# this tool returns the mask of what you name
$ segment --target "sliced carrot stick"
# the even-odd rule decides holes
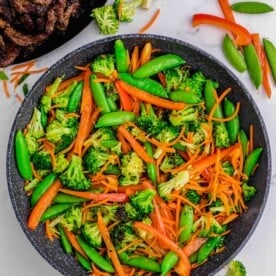
[[[151,59],[152,49],[152,44],[150,42],[146,42],[141,52],[140,60],[140,64],[142,65],[149,61]]]
[[[90,117],[92,113],[93,102],[92,101],[92,95],[89,82],[89,77],[91,73],[90,71],[85,71],[84,80],[84,84],[81,103],[80,111],[81,113],[80,118],[80,122],[79,127],[74,146],[73,151],[76,154],[81,155],[83,143],[89,134],[90,127],[89,125]]]
[[[131,55],[130,64],[130,71],[133,72],[139,67],[139,47],[136,45],[133,50]]]
[[[199,237],[194,238],[196,239],[192,239],[183,247],[183,251],[187,254],[185,255],[190,256],[198,250],[207,240],[207,238]]]
[[[121,108],[126,111],[132,111],[133,107],[132,99],[131,98],[121,87],[116,80],[115,85],[115,86],[118,92],[120,99]]]
[[[140,100],[160,107],[172,110],[180,110],[184,108],[186,104],[179,102],[175,102],[165,99],[159,97],[146,92],[138,88],[132,86],[128,84],[121,80],[119,80],[115,82],[127,93],[134,97],[135,97]]]
[[[100,212],[98,212],[97,215],[97,219],[98,227],[102,237],[105,244],[108,249],[107,252],[113,264],[115,269],[118,276],[124,276],[125,274],[121,264],[115,248],[110,237],[110,235],[107,227]]]
[[[181,274],[182,276],[186,276],[190,275],[191,267],[190,261],[189,260],[186,254],[180,247],[177,243],[174,242],[170,239],[151,226],[142,222],[140,222],[136,221],[133,226],[138,229],[141,229],[146,231],[150,233],[156,237],[157,239],[162,241],[170,250],[174,252],[178,255],[180,259],[179,263],[183,264],[181,265],[183,270]]]
[[[83,256],[87,258],[87,256],[80,246],[76,238],[75,234],[70,231],[66,228],[64,227],[63,229],[65,233],[66,236],[74,249]]]
[[[144,148],[139,143],[127,130],[124,126],[119,126],[118,128],[118,132],[121,133],[124,138],[128,141],[132,148],[137,154],[140,157],[146,162],[149,163],[155,163],[154,159],[148,155]]]
[[[6,97],[9,98],[10,96],[10,92],[8,86],[8,81],[7,80],[3,80],[2,84],[3,82],[3,89]]]
[[[151,28],[156,21],[160,14],[160,9],[157,9],[154,13],[153,15],[147,23],[141,28],[139,28],[141,29],[137,32],[141,34],[145,32],[150,28]]]
[[[32,210],[27,223],[28,228],[34,230],[38,227],[40,219],[44,212],[51,204],[53,199],[54,199],[58,192],[61,187],[61,184],[59,180],[56,180],[51,186],[40,198]]]
[[[82,73],[78,75],[71,78],[67,79],[62,82],[61,83],[59,86],[58,91],[64,90],[66,88],[75,81],[80,81],[84,79],[84,73]]]

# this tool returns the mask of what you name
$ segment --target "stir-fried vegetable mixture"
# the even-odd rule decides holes
[[[227,250],[224,241],[231,229],[231,222],[247,210],[247,202],[255,196],[256,188],[248,182],[256,167],[263,148],[253,148],[253,129],[240,129],[238,113],[240,107],[239,103],[234,103],[227,97],[231,89],[221,91],[219,84],[199,71],[193,71],[183,58],[172,53],[156,52],[150,42],[142,48],[126,49],[123,40],[115,40],[113,53],[105,53],[92,59],[89,67],[79,67],[80,74],[67,80],[59,77],[47,87],[26,128],[17,132],[15,143],[16,158],[19,172],[26,182],[25,189],[30,198],[31,211],[27,224],[31,231],[44,223],[47,237],[51,240],[59,238],[66,254],[74,254],[80,265],[95,275],[105,272],[118,275],[140,275],[142,271],[151,274],[165,275],[169,272],[175,272],[179,275],[190,275],[192,269],[204,263],[212,255]]]

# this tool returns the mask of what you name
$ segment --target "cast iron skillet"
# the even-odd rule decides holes
[[[81,2],[81,11],[80,15],[76,18],[71,18],[67,29],[63,33],[59,32],[55,32],[44,42],[31,51],[24,51],[18,56],[14,62],[14,64],[24,62],[41,56],[52,51],[71,39],[77,35],[81,31],[91,22],[92,18],[90,15],[93,8],[103,6],[106,2],[106,0],[85,0]]]
[[[116,38],[120,38],[124,40],[128,48],[132,49],[134,45],[142,45],[149,40],[152,43],[154,48],[160,48],[162,53],[174,53],[184,57],[188,64],[191,65],[193,70],[201,70],[207,77],[220,82],[220,92],[228,87],[232,87],[233,91],[228,97],[235,102],[240,101],[241,105],[240,116],[241,126],[244,130],[248,131],[250,123],[254,125],[255,135],[255,147],[263,147],[264,149],[258,169],[251,181],[252,184],[256,185],[258,191],[256,197],[250,202],[248,211],[241,216],[238,220],[231,224],[231,232],[226,239],[226,250],[222,253],[211,257],[209,261],[192,272],[193,276],[212,275],[222,269],[243,247],[254,231],[259,221],[264,209],[268,194],[271,177],[271,154],[268,137],[262,117],[255,103],[249,93],[238,79],[224,66],[213,57],[199,49],[185,42],[164,36],[131,34],[112,37],[93,42],[78,49],[64,57],[51,67],[38,81],[34,86],[25,99],[16,116],[10,135],[7,154],[7,171],[8,187],[12,204],[17,218],[21,226],[27,237],[40,254],[55,268],[61,273],[67,276],[86,275],[86,272],[77,264],[72,255],[68,255],[64,254],[58,241],[50,242],[45,238],[44,228],[41,225],[36,231],[31,231],[26,227],[26,222],[30,212],[29,200],[22,189],[23,185],[23,181],[20,177],[17,171],[14,156],[14,140],[15,132],[19,129],[23,129],[29,121],[32,114],[32,110],[36,105],[46,86],[52,82],[58,76],[64,74],[66,78],[70,77],[77,73],[73,66],[89,63],[94,56],[104,53],[113,52],[113,43]]]

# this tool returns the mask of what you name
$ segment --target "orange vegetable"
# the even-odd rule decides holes
[[[74,249],[83,256],[87,258],[86,254],[85,253],[80,246],[78,242],[74,233],[70,231],[66,228],[63,228],[64,231],[66,236]]]
[[[142,65],[147,62],[151,59],[152,49],[152,44],[150,42],[146,42],[141,52],[140,61],[140,65]]]
[[[157,19],[160,14],[160,9],[157,9],[153,15],[150,19],[150,20],[137,32],[141,34],[145,32],[155,23]]]
[[[117,81],[114,83],[119,95],[120,99],[120,103],[123,110],[128,111],[132,111],[133,107],[132,99],[131,98],[121,87],[118,83]]]

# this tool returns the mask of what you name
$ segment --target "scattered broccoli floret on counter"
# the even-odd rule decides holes
[[[159,183],[158,186],[157,185],[159,195],[166,200],[169,200],[169,196],[173,190],[177,190],[182,189],[189,180],[189,172],[187,171],[182,171],[178,173],[173,177],[167,181],[165,182]]]
[[[175,152],[176,153],[171,153],[167,154],[163,161],[162,162],[160,166],[160,170],[164,172],[166,172],[171,169],[175,168],[181,165],[184,161],[182,157],[179,153]]]
[[[121,171],[121,175],[119,179],[120,185],[124,186],[138,184],[140,179],[140,177],[144,170],[144,166],[143,161],[135,152],[129,152],[128,154],[124,155],[121,159],[121,168],[120,166]]]
[[[88,243],[94,247],[98,247],[101,246],[102,242],[102,236],[101,236],[97,222],[86,222],[83,226],[82,225],[81,232],[84,238]]]
[[[36,170],[48,170],[52,169],[52,163],[50,153],[45,150],[39,150],[41,151],[36,151],[32,156],[31,160]]]
[[[135,193],[137,194],[130,197],[130,202],[135,209],[143,216],[145,215],[149,215],[153,210],[154,209],[153,202],[153,198],[155,195],[155,191],[151,189],[146,189]]]
[[[94,174],[100,171],[101,169],[106,163],[109,160],[110,154],[106,151],[101,148],[96,148],[90,147],[83,157],[84,162],[84,166],[86,170],[90,173]]]
[[[91,184],[90,180],[84,175],[81,156],[80,157],[76,155],[72,155],[69,165],[64,172],[60,175],[60,179],[63,185],[68,188],[75,190],[87,190],[90,188]]]
[[[167,123],[154,116],[148,115],[144,115],[136,118],[136,122],[138,127],[139,127],[149,135],[155,136],[159,134],[167,125]]]
[[[252,185],[248,185],[248,183],[244,183],[242,186],[242,188],[244,200],[248,202],[252,200],[256,194],[257,191],[256,187]]]
[[[95,20],[98,26],[100,33],[107,35],[111,34],[115,34],[118,31],[119,27],[119,21],[117,17],[116,13],[113,7],[113,5],[103,5],[105,6],[94,8],[92,11],[91,15]]]
[[[235,171],[233,166],[231,162],[230,161],[226,161],[222,163],[222,168],[225,173],[226,174],[230,176],[232,176],[233,175]]]
[[[166,88],[168,92],[170,91],[177,90],[179,87],[183,79],[183,69],[180,67],[173,67],[175,68],[171,68],[164,71],[164,74],[166,82]]]
[[[214,127],[213,134],[215,142],[215,146],[219,148],[229,147],[230,145],[228,132],[226,127],[225,123],[221,122],[223,123],[214,123]]]
[[[131,0],[127,1],[123,0],[115,0],[113,5],[119,21],[122,22],[130,22],[132,21],[134,17],[136,12],[136,8],[142,4],[142,0]]]
[[[187,194],[185,194],[188,200],[195,204],[199,204],[200,200],[201,200],[201,196],[197,191],[189,189],[186,193]]]
[[[115,71],[115,58],[113,54],[108,54],[104,55],[99,55],[92,61],[91,66],[92,72],[96,73],[100,73],[108,77],[109,76]]]
[[[227,269],[226,276],[246,276],[246,269],[244,265],[241,261],[237,260],[232,260],[228,265]]]
[[[82,221],[82,210],[80,206],[73,206],[71,207],[65,211],[65,213],[61,216],[61,220],[60,221],[61,225],[70,231],[76,231],[81,227]]]

